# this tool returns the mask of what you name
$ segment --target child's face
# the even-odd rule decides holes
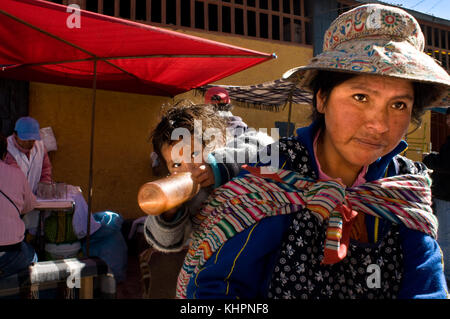
[[[171,174],[182,172],[192,172],[196,169],[205,164],[202,155],[202,149],[197,145],[194,145],[194,137],[191,138],[190,145],[182,140],[178,141],[172,145],[166,143],[161,147],[161,151],[162,155],[165,160],[168,169]],[[198,148],[196,150],[195,146]]]
[[[358,171],[362,166],[371,164],[380,157],[387,154],[395,148],[403,137],[410,123],[411,115],[414,99],[413,85],[410,81],[379,76],[360,75],[352,78],[335,87],[325,103],[318,93],[318,111],[325,114],[325,125],[323,153],[327,155],[328,159],[342,166],[351,167]]]

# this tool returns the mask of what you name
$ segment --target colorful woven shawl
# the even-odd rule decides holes
[[[194,219],[190,246],[178,278],[176,293],[177,298],[186,298],[186,289],[191,276],[199,271],[208,259],[230,238],[266,217],[285,214],[298,211],[305,207],[321,220],[329,219],[325,243],[323,264],[333,264],[346,257],[352,220],[360,212],[387,219],[396,224],[402,224],[411,229],[421,231],[436,238],[438,225],[437,220],[431,210],[431,180],[425,175],[402,175],[380,179],[352,188],[348,188],[336,181],[314,181],[303,177],[297,172],[280,169],[271,174],[261,174],[260,168],[245,167],[248,173],[244,174],[215,190],[210,201]]]

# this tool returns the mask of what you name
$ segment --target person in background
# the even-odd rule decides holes
[[[24,223],[21,218],[22,215],[27,213],[33,209],[36,204],[36,200],[23,173],[16,167],[6,164],[4,160],[7,152],[7,141],[5,137],[0,134],[0,230],[0,278],[5,277],[25,269],[32,263],[37,261],[37,256],[32,246],[24,241],[25,227]]]
[[[225,88],[216,86],[208,89],[205,94],[205,103],[213,105],[219,116],[224,117],[227,121],[227,127],[231,134],[235,135],[239,135],[245,132],[248,128],[247,124],[243,121],[241,117],[233,115],[231,111],[232,111],[234,107],[229,96],[228,92]]]
[[[5,163],[19,167],[25,175],[34,194],[37,192],[37,187],[39,182],[48,183],[52,183],[52,166],[45,146],[40,136],[40,129],[38,121],[31,117],[21,117],[16,121],[15,126],[14,133],[7,138],[8,142],[8,152],[5,159]]]
[[[34,195],[38,195],[38,186],[40,182],[45,183],[52,183],[52,166],[46,149],[44,143],[41,139],[40,134],[40,126],[36,119],[27,116],[19,118],[16,122],[13,134],[7,138],[8,145],[7,148],[7,154],[4,163],[18,167],[24,174]],[[27,230],[30,234],[34,235],[37,229],[38,221],[38,212],[35,210],[24,216],[23,220]]]
[[[432,190],[434,206],[434,210],[439,222],[438,241],[442,250],[444,255],[445,274],[448,285],[450,282],[450,135],[448,135],[438,154],[432,152],[423,159],[423,163],[429,168],[433,170],[431,175],[432,179]],[[450,106],[446,112],[446,124],[450,130]]]

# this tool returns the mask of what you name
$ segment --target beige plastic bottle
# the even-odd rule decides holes
[[[150,215],[158,215],[183,203],[189,200],[197,194],[200,189],[200,185],[194,183],[191,177],[191,172],[185,172],[183,173],[178,173],[161,179],[146,183],[140,187],[138,194],[138,203],[141,209],[146,213]]]

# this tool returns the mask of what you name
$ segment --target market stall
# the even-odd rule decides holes
[[[165,96],[174,96],[205,84],[210,83],[275,57],[271,54],[263,53],[187,35],[148,25],[94,13],[44,1],[20,0],[5,0],[0,3],[0,27],[3,31],[0,36],[0,64],[2,68],[0,77],[14,79],[92,88],[91,139],[90,146],[88,199],[87,203],[89,215],[92,209],[93,170],[95,149],[95,143],[96,89]],[[91,219],[87,218],[87,229],[91,228]],[[86,245],[89,256],[89,232]]]

